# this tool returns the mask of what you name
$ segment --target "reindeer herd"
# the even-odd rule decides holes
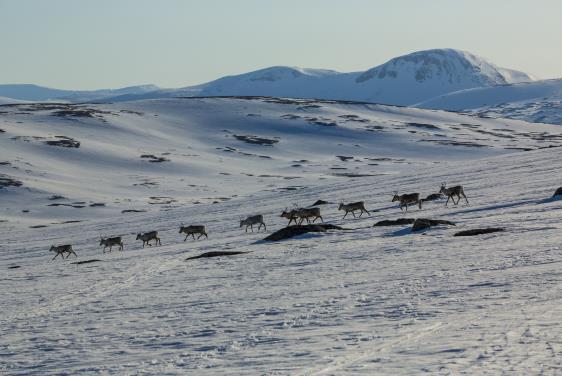
[[[288,226],[292,223],[297,226],[301,226],[305,220],[307,224],[313,223],[318,220],[323,223],[323,219],[320,212],[320,208],[315,207],[311,208],[297,208],[290,210],[286,207],[279,217],[289,219]],[[417,205],[421,211],[424,199],[420,199],[420,193],[413,193],[398,195],[397,190],[390,202],[398,202],[401,211],[408,211],[408,206]],[[461,185],[454,186],[447,188],[445,183],[442,183],[439,193],[447,197],[446,207],[451,199],[454,205],[458,205],[462,196],[469,205],[468,199]],[[366,209],[363,201],[345,204],[341,202],[338,207],[338,211],[344,211],[343,220],[351,212],[354,218],[356,218],[355,212],[359,211],[359,218],[365,211],[370,217],[371,213]],[[191,234],[194,241],[197,234],[197,240],[204,236],[208,240],[208,236],[204,225],[193,225],[185,226],[181,224],[179,231],[180,234],[185,234],[184,243]],[[263,225],[264,231],[268,231],[262,215],[254,215],[240,220],[240,228],[245,227],[245,232],[248,233],[248,226],[253,233],[253,226],[258,225],[257,232]],[[135,240],[141,240],[143,249],[147,245],[152,247],[151,240],[156,245],[161,245],[161,241],[158,235],[158,231],[152,231],[144,233],[138,233]],[[120,251],[123,251],[123,241],[121,236],[113,237],[104,237],[100,235],[100,241],[99,245],[103,247],[103,254],[109,246],[109,252],[111,252],[113,246],[118,246]],[[62,259],[68,258],[73,254],[76,258],[77,255],[70,244],[65,245],[51,246],[50,251],[56,253],[52,260],[54,260],[60,255]],[[456,195],[457,201],[454,200]]]

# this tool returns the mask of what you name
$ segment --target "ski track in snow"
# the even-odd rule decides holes
[[[289,192],[262,191],[220,203],[176,207],[169,210],[130,214],[121,219],[97,217],[86,222],[34,229],[15,226],[0,226],[0,236],[8,241],[0,243],[0,373],[10,375],[83,374],[296,374],[301,375],[446,374],[557,374],[562,372],[562,336],[559,319],[562,313],[561,230],[562,201],[548,199],[560,184],[558,173],[562,167],[562,148],[553,148],[466,161],[462,160],[419,166],[399,174],[332,181]],[[333,202],[320,207],[325,220],[354,230],[310,235],[276,243],[258,241],[287,223],[278,214],[293,201],[305,205],[318,199]],[[426,203],[423,210],[403,213],[390,202],[392,190],[434,192],[442,181],[463,184],[470,203],[444,207],[444,200]],[[457,223],[456,227],[439,226],[420,234],[412,234],[404,227],[371,227],[376,221],[406,216],[447,219]],[[50,261],[49,244],[71,240],[79,256],[76,260],[101,259],[99,263],[72,265],[74,259]],[[365,200],[373,216],[342,220],[337,201]],[[210,239],[184,242],[178,226],[194,218],[207,226]],[[239,213],[263,213],[269,231],[246,234],[238,225]],[[124,234],[125,250],[102,254],[98,234]],[[154,228],[159,230],[163,246],[142,248],[134,233]],[[506,232],[466,238],[453,237],[453,232],[479,227],[506,227]],[[183,261],[188,257],[214,250],[250,251],[238,256]]]

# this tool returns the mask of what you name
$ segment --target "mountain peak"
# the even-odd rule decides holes
[[[444,85],[452,85],[464,89],[472,87],[490,86],[529,81],[533,81],[532,77],[524,73],[501,68],[483,58],[466,51],[448,48],[419,51],[394,58],[383,64],[368,70],[356,78],[356,82],[361,83],[373,80],[406,79],[415,81],[421,84],[432,81],[434,83],[438,82]]]

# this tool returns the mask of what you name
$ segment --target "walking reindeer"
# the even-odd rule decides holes
[[[398,191],[395,191],[392,201],[393,202],[399,201],[399,206],[402,212],[404,207],[408,210],[408,205],[418,204],[420,211],[422,208],[422,200],[420,200],[420,195],[419,193],[415,193],[398,195]]]
[[[311,217],[313,224],[318,218],[323,223],[323,219],[320,213],[320,208],[299,208],[288,211],[286,207],[280,216],[289,219],[288,227],[294,220],[295,225],[301,225],[305,219],[307,223],[311,223]]]
[[[356,217],[355,212],[355,211],[360,210],[359,218],[360,217],[361,217],[364,211],[365,212],[370,216],[371,215],[369,211],[365,208],[363,200],[359,202],[356,202],[347,204],[341,203],[339,204],[338,211],[339,211],[343,210],[345,213],[342,219],[346,217],[349,212],[351,212],[354,218]]]
[[[261,215],[253,215],[255,216],[250,216],[245,219],[241,219],[240,222],[240,227],[241,229],[244,225],[245,226],[245,230],[247,233],[247,228],[250,227],[252,232],[253,232],[253,225],[258,224],[259,224],[258,230],[258,232],[261,227],[263,224],[265,232],[267,230],[266,226],[263,220],[263,216]]]
[[[112,250],[112,246],[119,246],[119,250],[123,252],[123,243],[122,238],[121,236],[115,237],[105,238],[100,235],[100,246],[104,245],[103,252],[104,254],[107,247],[109,247],[109,252],[113,251]]]
[[[184,242],[185,242],[190,234],[193,238],[194,241],[195,239],[195,234],[196,234],[200,235],[196,238],[199,239],[203,236],[208,239],[208,236],[206,232],[205,227],[204,225],[194,225],[184,226],[183,223],[180,227],[179,233],[185,233],[186,235]]]
[[[55,255],[52,260],[56,259],[60,254],[63,260],[64,259],[64,255],[66,252],[67,256],[66,258],[69,258],[71,254],[74,254],[77,258],[77,254],[73,251],[72,245],[66,244],[68,245],[62,245],[56,246],[52,245],[50,248],[50,252],[54,252],[56,254]]]
[[[159,237],[158,236],[158,231],[152,231],[150,232],[137,234],[136,240],[142,240],[143,242],[143,247],[144,249],[146,243],[148,246],[152,246],[149,242],[154,239],[156,245],[161,245],[161,242]]]
[[[455,206],[456,205],[460,202],[461,196],[465,198],[467,205],[469,202],[464,192],[463,186],[459,185],[448,188],[446,188],[446,184],[444,181],[441,185],[441,187],[439,192],[447,196],[448,197],[445,206],[447,206],[450,198],[453,202]],[[456,203],[453,196],[457,196],[457,201]]]

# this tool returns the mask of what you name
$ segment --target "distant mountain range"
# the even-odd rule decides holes
[[[526,73],[499,67],[485,59],[468,52],[452,49],[434,49],[414,53],[394,58],[383,64],[362,72],[343,73],[331,70],[276,66],[238,75],[228,76],[203,84],[175,89],[165,89],[152,85],[133,86],[114,90],[106,89],[91,91],[78,91],[51,89],[33,85],[0,85],[0,96],[4,104],[11,99],[34,101],[113,102],[187,96],[264,96],[348,100],[437,109],[462,110],[520,100],[542,99],[560,96],[562,80],[539,80]]]

